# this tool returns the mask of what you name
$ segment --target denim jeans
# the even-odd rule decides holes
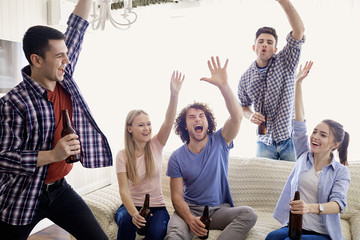
[[[295,152],[292,139],[290,137],[289,139],[282,141],[281,141],[277,143],[274,141],[272,146],[266,145],[265,143],[258,141],[257,142],[256,156],[258,157],[262,157],[267,158],[279,160],[293,161],[297,160],[295,158]]]
[[[150,207],[150,211],[152,214],[149,221],[148,226],[148,232],[144,240],[163,240],[166,234],[167,230],[167,225],[170,217],[165,207]],[[137,227],[132,223],[132,218],[128,212],[123,204],[118,208],[115,214],[115,221],[119,227],[118,231],[117,240],[135,240],[136,236]],[[139,210],[142,207],[135,207]]]
[[[45,218],[49,219],[62,228],[73,235],[77,239],[90,240],[88,239],[107,240],[108,238],[95,218],[91,211],[83,200],[72,188],[65,179],[58,188],[50,192],[44,190],[41,196],[40,202],[37,209],[34,220],[29,225],[17,226],[8,224],[4,222],[0,221],[0,229],[1,239],[8,240],[26,240],[32,230],[39,221]]]
[[[290,238],[288,236],[288,227],[283,227],[283,228],[276,230],[268,234],[265,240],[290,240]],[[322,235],[318,233],[304,230],[302,230],[302,235],[301,240],[331,240],[331,238],[327,235]]]

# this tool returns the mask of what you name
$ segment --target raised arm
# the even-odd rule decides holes
[[[92,0],[79,0],[74,10],[73,9],[73,14],[74,14],[86,20],[88,20],[88,19],[90,12],[91,8]]]
[[[295,99],[294,103],[295,113],[295,120],[298,121],[303,122],[304,120],[305,114],[303,101],[302,92],[302,82],[304,78],[308,75],[314,62],[310,61],[307,61],[303,69],[302,70],[302,65],[300,65],[300,70],[295,79]]]
[[[158,133],[158,139],[160,143],[164,146],[165,146],[171,131],[175,119],[178,102],[178,96],[183,82],[185,77],[185,75],[183,75],[177,71],[174,71],[171,78],[170,88],[171,94],[170,93],[170,98],[164,121]]]
[[[208,66],[211,73],[211,77],[207,78],[203,77],[200,80],[208,82],[216,86],[220,89],[221,93],[223,96],[228,110],[230,114],[230,118],[226,121],[222,130],[222,134],[225,140],[228,144],[237,136],[240,126],[243,115],[240,105],[235,95],[229,85],[228,80],[227,71],[226,71],[228,63],[228,58],[226,61],[224,67],[222,67],[218,56],[215,61],[214,57],[211,57],[211,61],[208,61]]]
[[[295,39],[299,41],[302,40],[304,34],[305,28],[300,16],[292,4],[289,0],[277,0],[282,7],[286,14],[289,22],[292,28],[292,37]]]

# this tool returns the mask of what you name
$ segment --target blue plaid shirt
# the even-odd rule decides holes
[[[289,203],[298,189],[299,181],[299,177],[303,172],[308,171],[313,168],[314,162],[313,154],[310,150],[306,126],[306,122],[300,122],[294,121],[292,138],[293,140],[297,159],[296,164],[287,181],[281,194],[273,214],[274,218],[284,226],[287,225],[289,218]],[[333,156],[330,164],[324,167],[323,168],[319,178],[317,198],[318,198],[318,203],[326,203],[332,201],[337,202],[342,212],[347,205],[346,197],[350,181],[350,172],[348,168],[335,160]],[[341,229],[340,218],[340,214],[322,214],[321,217],[327,231],[331,239],[342,240],[344,239]]]
[[[53,142],[55,126],[55,120],[53,107],[47,96],[47,90],[30,78],[31,72],[30,66],[26,66],[22,71],[23,81],[13,88],[10,92],[0,99],[0,220],[13,225],[26,225],[32,221],[43,189],[48,169],[48,165],[36,167],[38,152],[53,149]],[[74,69],[78,59],[84,34],[89,24],[84,19],[72,14],[69,18],[65,41],[68,48],[68,55],[70,63],[65,70],[64,80],[60,83],[71,97],[73,108],[73,124],[78,134],[81,145],[82,157],[81,162],[84,167],[92,168],[112,166],[112,154],[106,138],[97,125],[73,78]]]
[[[268,118],[267,125],[267,134],[259,136],[259,140],[264,143],[271,146],[273,141],[278,142],[289,139],[292,128],[291,123],[294,116],[293,110],[294,92],[294,83],[295,73],[300,57],[301,47],[305,40],[305,35],[301,42],[293,39],[290,32],[287,37],[287,43],[284,48],[277,54],[273,56],[271,65],[267,75],[267,90],[265,96],[265,103],[264,108]],[[260,112],[260,104],[264,83],[264,75],[261,70],[257,66],[255,61],[240,78],[238,89],[238,95],[241,106],[249,106],[253,105],[256,112]]]

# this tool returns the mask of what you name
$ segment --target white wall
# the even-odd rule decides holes
[[[125,118],[128,111],[135,108],[141,108],[149,112],[156,133],[163,119],[169,95],[169,80],[172,70],[177,69],[186,74],[186,79],[180,96],[179,109],[195,100],[205,102],[212,107],[220,128],[228,116],[223,100],[217,88],[199,80],[201,76],[209,76],[206,61],[212,55],[218,55],[223,59],[230,58],[228,70],[230,83],[235,93],[240,76],[256,57],[251,48],[255,32],[259,27],[267,25],[276,27],[279,35],[279,48],[283,47],[290,28],[284,13],[276,1],[254,0],[240,1],[232,0],[208,1],[209,5],[203,4],[199,7],[185,11],[170,5],[152,6],[135,10],[138,14],[138,21],[127,31],[117,30],[107,23],[105,31],[98,31],[88,34],[84,46],[84,50],[78,66],[78,81],[112,146],[114,154],[123,146],[123,127]],[[358,1],[308,1],[294,0],[293,3],[301,15],[305,24],[307,40],[303,47],[301,63],[312,59],[315,63],[310,75],[305,81],[304,86],[306,116],[310,130],[324,118],[331,118],[342,123],[351,136],[349,151],[349,161],[360,161],[360,150],[356,147],[360,142],[356,105],[360,99],[357,91],[358,81],[357,70],[360,51],[356,43],[360,35],[358,30],[360,26],[360,9]],[[255,155],[255,126],[244,119],[240,132],[234,143],[233,155],[251,156]],[[176,135],[172,133],[165,151],[171,151],[183,144]]]
[[[235,93],[240,76],[256,57],[251,49],[255,32],[259,27],[267,25],[275,27],[279,35],[279,47],[284,46],[286,34],[291,30],[286,17],[277,1],[257,0],[202,0],[197,8],[180,8],[181,4],[168,4],[137,8],[138,20],[128,31],[120,31],[107,22],[105,31],[90,31],[86,36],[76,74],[76,78],[99,124],[107,135],[115,155],[118,150],[123,147],[123,130],[124,120],[128,111],[134,108],[142,108],[150,113],[155,133],[162,121],[169,95],[169,80],[172,70],[177,69],[187,74],[180,98],[179,109],[195,100],[208,103],[213,109],[218,121],[218,127],[221,127],[228,115],[219,91],[213,86],[199,81],[200,77],[210,75],[205,61],[212,55],[219,55],[222,59],[229,58],[229,79]],[[316,62],[310,75],[304,84],[305,101],[308,125],[311,130],[323,118],[332,118],[344,124],[351,136],[349,152],[349,161],[360,160],[360,151],[355,144],[360,142],[358,131],[355,104],[359,102],[357,91],[357,57],[360,53],[355,40],[359,38],[360,14],[359,1],[351,0],[339,1],[331,0],[316,0],[310,1],[292,0],[302,18],[306,28],[306,42],[303,47],[301,62],[312,60]],[[0,38],[21,40],[22,35],[30,25],[46,23],[46,0],[0,0]],[[244,119],[239,135],[234,142],[236,147],[230,153],[235,155],[252,156],[255,151],[255,126]],[[165,150],[170,152],[182,144],[177,136],[173,133]],[[10,7],[11,11],[6,11],[6,6]]]

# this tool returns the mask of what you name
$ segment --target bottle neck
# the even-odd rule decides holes
[[[203,217],[207,217],[207,219],[209,215],[208,206],[205,206],[204,209],[203,213]]]
[[[70,118],[68,112],[68,110],[62,110],[63,122],[63,127],[71,127],[71,123]]]
[[[149,194],[146,194],[144,202],[144,208],[149,208],[149,204],[150,196]]]
[[[298,191],[295,192],[294,200],[300,200],[300,192]]]

